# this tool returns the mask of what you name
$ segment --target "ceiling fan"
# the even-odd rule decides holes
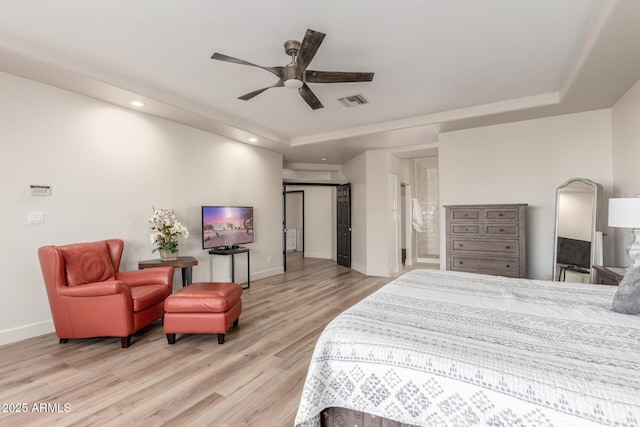
[[[291,57],[291,62],[283,67],[265,67],[219,53],[214,53],[211,58],[218,60],[261,68],[274,74],[279,80],[273,85],[242,95],[237,99],[249,100],[269,89],[275,87],[297,88],[301,96],[313,110],[323,108],[322,104],[306,83],[334,83],[357,82],[371,82],[375,73],[360,72],[318,71],[307,70],[308,66],[314,57],[325,36],[324,33],[308,29],[302,41],[290,40],[284,43],[285,53]]]

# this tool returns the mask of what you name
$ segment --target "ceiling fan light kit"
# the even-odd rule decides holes
[[[324,107],[306,83],[335,83],[358,82],[371,82],[375,73],[359,72],[313,71],[307,69],[324,38],[326,34],[308,29],[305,34],[303,41],[289,40],[284,43],[285,53],[291,57],[291,63],[278,67],[264,67],[219,53],[214,53],[211,58],[222,61],[261,68],[275,75],[279,80],[273,85],[242,95],[238,99],[247,101],[273,87],[285,87],[297,89],[309,107],[315,110]]]
[[[293,62],[285,66],[284,65],[283,73],[284,85],[285,87],[297,89],[303,86],[303,81],[297,77],[297,65],[294,60]]]
[[[285,88],[286,87],[296,89],[298,89],[302,87],[304,83],[300,80],[293,78],[294,79],[289,79],[284,81]]]

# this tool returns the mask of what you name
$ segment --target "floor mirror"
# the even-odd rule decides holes
[[[582,178],[575,178],[569,180],[557,188],[556,197],[556,211],[554,241],[553,268],[553,280],[589,283],[594,283],[594,274],[592,266],[602,264],[602,234],[600,226],[602,186],[590,180]]]

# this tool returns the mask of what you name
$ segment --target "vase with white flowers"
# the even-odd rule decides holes
[[[149,241],[157,247],[151,252],[159,251],[161,259],[165,261],[176,260],[178,257],[178,237],[183,237],[188,238],[189,234],[187,228],[180,223],[176,218],[172,210],[164,209],[154,209],[153,216],[148,220],[152,230]]]

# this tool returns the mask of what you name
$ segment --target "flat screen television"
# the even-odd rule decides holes
[[[587,241],[558,237],[557,258],[557,263],[572,266],[578,267],[581,269],[590,269],[591,247],[591,242]]]
[[[203,249],[226,249],[238,247],[238,245],[250,243],[254,242],[253,213],[253,207],[241,206],[202,206],[202,245]]]

